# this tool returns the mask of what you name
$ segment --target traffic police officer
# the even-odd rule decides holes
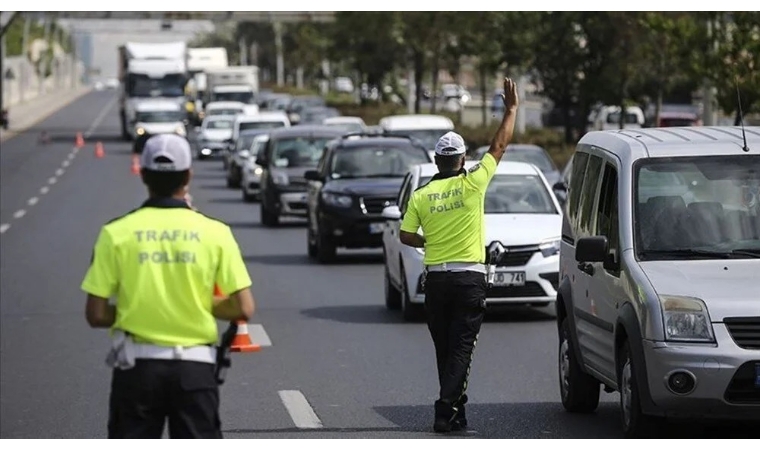
[[[254,312],[254,300],[250,291],[251,282],[238,246],[229,226],[193,210],[184,200],[191,177],[191,151],[187,140],[175,135],[154,135],[146,142],[141,157],[141,175],[150,197],[138,208],[104,225],[95,244],[92,260],[81,287],[87,294],[86,318],[92,328],[110,328],[113,340],[107,363],[113,368],[108,425],[108,438],[161,438],[167,417],[170,438],[221,438],[218,385],[215,376],[216,345],[218,334],[216,319],[227,321],[248,320]],[[230,296],[223,300],[213,300],[214,284]]]
[[[518,101],[515,83],[508,78],[504,82],[503,98],[505,113],[488,152],[479,163],[466,171],[464,165],[466,148],[463,138],[455,132],[448,132],[438,140],[435,150],[435,159],[439,172],[425,185],[417,189],[410,198],[400,229],[400,241],[409,246],[425,249],[425,306],[428,327],[435,347],[440,393],[435,405],[434,432],[445,432],[466,428],[465,405],[467,401],[466,390],[473,352],[485,311],[487,288],[487,274],[485,264],[485,248],[484,203],[485,193],[506,148],[512,138]],[[422,227],[423,235],[417,233]]]

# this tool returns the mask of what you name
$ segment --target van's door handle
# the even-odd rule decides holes
[[[595,272],[594,266],[590,263],[586,263],[580,262],[582,263],[578,263],[578,269],[591,276],[593,276]]]

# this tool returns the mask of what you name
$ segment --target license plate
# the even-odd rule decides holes
[[[385,223],[373,223],[369,224],[369,232],[372,234],[382,233],[384,231],[385,227]]]
[[[755,378],[755,386],[756,388],[760,388],[760,364],[756,364],[755,367],[756,371]]]
[[[525,286],[525,272],[496,272],[494,275],[494,280],[493,285],[502,287],[507,286]]]

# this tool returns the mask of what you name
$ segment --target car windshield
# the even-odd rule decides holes
[[[493,177],[488,187],[485,198],[485,214],[559,214],[550,195],[540,178],[534,175],[510,175],[498,174]],[[420,186],[429,182],[432,177],[420,177]]]
[[[179,74],[167,75],[161,78],[151,78],[146,75],[136,74],[131,74],[127,80],[127,91],[129,96],[142,98],[149,97],[180,97],[184,96],[183,86],[185,85],[185,77]]]
[[[300,137],[296,138],[285,138],[278,140],[274,143],[273,156],[274,165],[277,167],[315,167],[322,155],[325,145],[333,138],[317,137]]]
[[[430,149],[434,149],[438,139],[450,130],[446,129],[445,130],[439,129],[433,129],[431,130],[392,130],[388,133],[393,134],[407,136],[411,137],[420,141],[425,148]]]
[[[152,112],[138,112],[136,115],[136,121],[146,123],[156,123],[181,122],[185,116],[181,111],[154,111]]]
[[[243,112],[243,108],[213,108],[215,109],[210,109],[208,114],[211,115],[230,115],[234,116]]]
[[[239,126],[239,131],[247,130],[266,129],[270,129],[282,127],[286,125],[281,121],[256,121],[254,122],[241,122]]]
[[[221,102],[225,101],[236,102],[240,102],[246,104],[250,104],[254,103],[254,96],[253,92],[247,91],[249,92],[214,92],[213,97],[213,101],[217,101]]]
[[[228,130],[232,129],[233,124],[233,120],[216,119],[218,120],[208,120],[206,127],[207,129],[222,130]]]
[[[257,135],[242,135],[238,137],[236,144],[236,150],[240,150],[249,149]]]
[[[639,257],[643,259],[692,259],[740,257],[745,258],[760,257],[760,155],[728,156],[708,156],[646,159],[636,167],[634,181],[636,200],[634,225]]]
[[[331,172],[332,178],[361,178],[384,177],[403,177],[413,165],[426,163],[430,162],[427,153],[419,148],[409,146],[407,147],[378,147],[348,148],[337,152],[333,158]]]

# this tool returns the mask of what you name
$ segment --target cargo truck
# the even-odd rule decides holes
[[[205,106],[203,101],[207,86],[207,80],[206,71],[228,68],[229,64],[227,50],[223,47],[214,47],[212,48],[188,48],[187,58],[188,72],[191,78],[188,84],[188,88],[187,93],[192,102],[188,102],[188,115],[191,121],[198,125],[203,121],[203,111]]]
[[[255,104],[257,95],[259,91],[259,70],[257,66],[231,66],[224,69],[218,69],[206,71],[206,90],[204,100],[204,104],[220,101],[237,101],[247,104]]]
[[[119,48],[119,79],[121,83],[120,106],[121,133],[124,140],[132,140],[135,134],[137,104],[146,99],[168,99],[176,102],[184,108],[185,100],[185,88],[188,79],[187,66],[187,48],[185,42],[157,43],[128,42]]]

